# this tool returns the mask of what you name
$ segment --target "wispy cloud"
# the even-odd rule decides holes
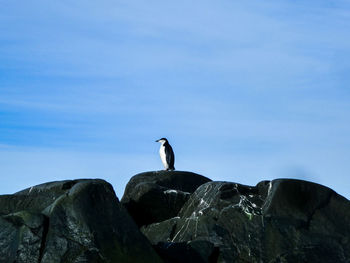
[[[285,74],[307,71],[323,72],[329,68],[329,58],[335,50],[346,50],[349,40],[346,36],[345,18],[349,18],[344,10],[335,7],[294,4],[285,1],[282,5],[254,3],[249,5],[236,2],[223,1],[220,5],[208,1],[187,3],[183,2],[173,4],[156,1],[152,4],[137,1],[133,3],[104,1],[97,4],[86,2],[70,2],[48,5],[43,1],[31,1],[18,7],[15,0],[11,4],[5,4],[4,10],[16,12],[18,16],[3,16],[2,21],[12,24],[12,30],[2,29],[2,39],[10,39],[17,42],[5,44],[6,52],[3,56],[33,63],[38,67],[40,74],[80,75],[87,76],[140,76],[158,71],[161,66],[163,72],[167,70],[194,73],[193,68],[209,71],[247,73],[275,74],[283,66]]]

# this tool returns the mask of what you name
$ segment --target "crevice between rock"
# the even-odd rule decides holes
[[[43,229],[41,241],[39,253],[38,263],[41,263],[43,256],[46,244],[47,237],[49,230],[49,228],[50,220],[48,216],[42,215],[44,216],[43,225]]]
[[[173,239],[175,235],[177,224],[176,222],[173,226],[169,236],[169,240],[173,240]]]

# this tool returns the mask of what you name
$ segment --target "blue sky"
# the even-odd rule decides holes
[[[11,193],[36,184],[56,180],[83,178],[102,178],[112,183],[119,198],[130,177],[139,172],[163,169],[158,154],[159,145],[153,141],[166,136],[173,146],[176,157],[175,168],[200,173],[214,180],[224,180],[253,185],[260,181],[283,177],[305,179],[328,186],[350,199],[350,33],[350,1],[344,1],[237,1],[119,1],[62,0],[50,3],[42,0],[12,1],[0,0],[0,172],[2,180],[0,194]]]

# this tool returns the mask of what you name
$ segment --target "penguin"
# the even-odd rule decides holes
[[[160,149],[159,152],[161,160],[164,166],[165,170],[169,171],[170,170],[175,170],[174,164],[175,160],[174,154],[173,150],[171,146],[166,138],[162,138],[158,140],[155,141],[161,143]]]

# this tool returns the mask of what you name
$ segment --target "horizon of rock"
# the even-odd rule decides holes
[[[224,181],[212,181],[208,178],[194,173],[182,171],[151,171],[134,175],[128,183],[120,202],[109,183],[101,179],[84,179],[50,182],[27,188],[12,195],[0,195],[0,262],[104,262],[165,262],[169,263],[182,262],[272,262],[349,262],[350,254],[350,201],[329,188],[312,182],[293,179],[280,179],[259,182],[255,187]]]

